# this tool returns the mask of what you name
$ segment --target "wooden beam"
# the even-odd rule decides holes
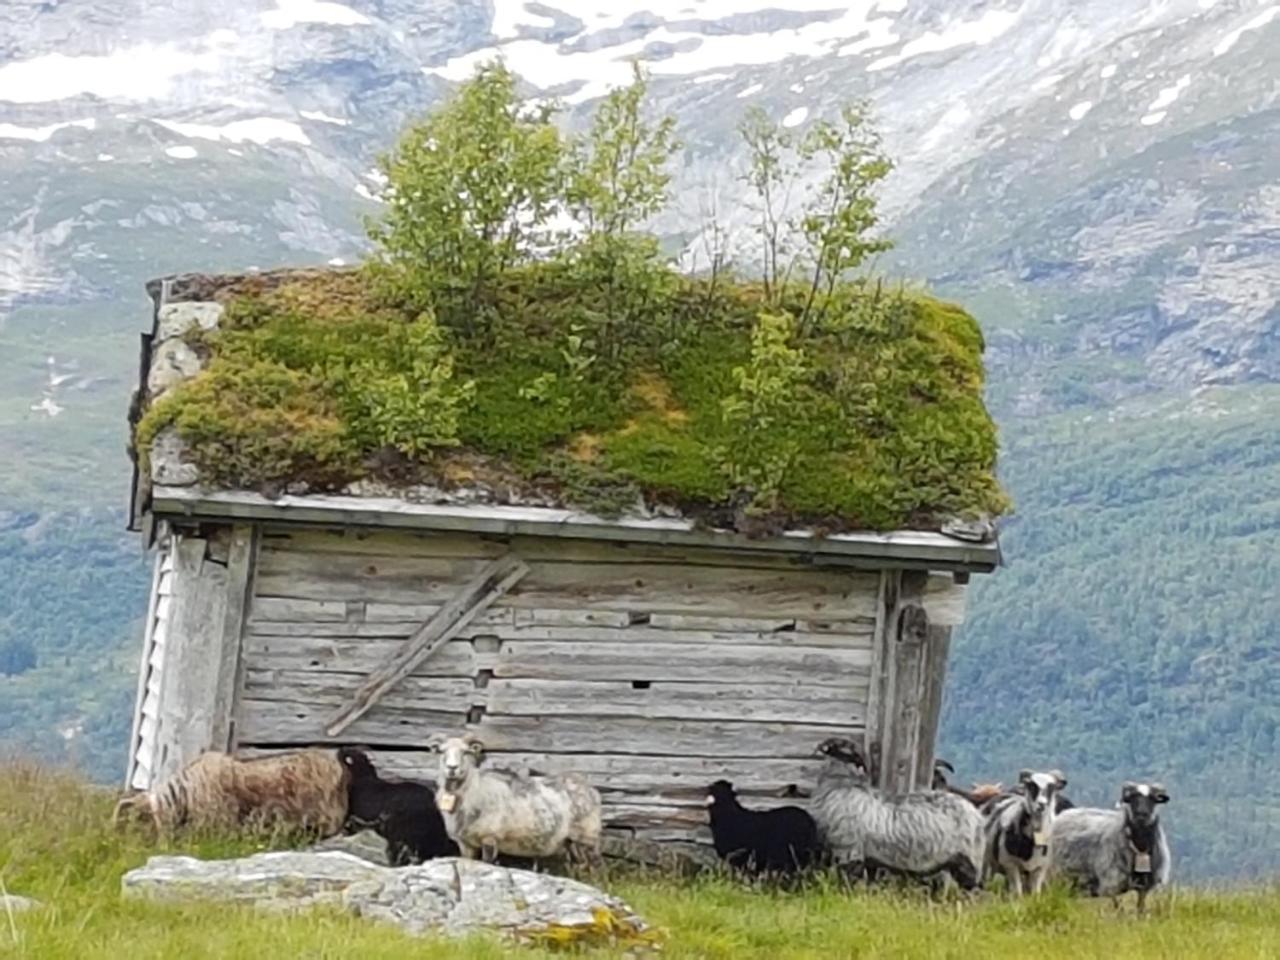
[[[880,714],[879,759],[879,786],[886,791],[898,793],[909,792],[917,787],[916,767],[917,763],[923,690],[926,676],[925,655],[929,618],[923,603],[928,580],[927,574],[915,571],[905,571],[901,575],[886,622],[888,628],[885,654],[889,662]]]
[[[242,647],[244,628],[247,621],[261,531],[258,525],[236,524],[232,530],[226,572],[226,601],[219,631],[220,641],[212,724],[209,749],[230,750],[234,748],[234,722],[236,704],[242,684]]]
[[[924,682],[922,702],[919,719],[919,732],[917,748],[916,781],[918,788],[931,784],[951,636],[951,626],[932,624],[928,628],[924,664]]]
[[[727,530],[703,530],[687,519],[625,517],[613,520],[561,508],[463,504],[415,504],[396,499],[327,495],[267,497],[245,491],[215,491],[158,485],[152,493],[151,508],[157,515],[189,518],[240,519],[354,528],[367,527],[449,531],[506,536],[521,535],[645,543],[797,555],[858,566],[989,572],[999,564],[998,542],[980,543],[959,541],[939,533],[919,531],[863,532],[818,536],[808,530],[793,530],[774,537],[753,538]]]
[[[527,574],[530,568],[516,554],[508,554],[488,564],[412,636],[402,646],[395,655],[374,672],[356,693],[351,702],[336,715],[326,729],[326,735],[335,737],[361,717],[390,689],[411,673],[415,667],[463,630],[470,621]]]

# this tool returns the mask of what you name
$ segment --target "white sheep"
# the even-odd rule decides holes
[[[439,774],[435,799],[450,837],[458,844],[462,857],[475,858],[477,853],[490,863],[498,853],[518,857],[550,857],[565,853],[598,862],[600,855],[602,816],[600,795],[580,774],[538,775],[481,767],[484,752],[482,742],[472,737],[451,737],[438,744]]]

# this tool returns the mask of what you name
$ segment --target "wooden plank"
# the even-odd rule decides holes
[[[872,657],[867,706],[867,722],[864,748],[874,763],[876,781],[879,785],[878,762],[883,750],[886,711],[891,693],[892,652],[891,621],[901,583],[901,570],[884,570],[881,575],[877,598],[877,614],[872,640]]]
[[[801,682],[807,686],[849,688],[852,677],[866,674],[872,654],[865,644],[858,647],[823,647],[699,646],[679,643],[527,642],[502,642],[497,653],[477,652],[467,640],[453,640],[428,661],[413,668],[411,676],[473,676],[477,670],[492,670],[497,678],[634,682],[676,680],[729,684]],[[353,639],[260,636],[251,628],[245,639],[245,663],[255,669],[316,669],[369,674],[401,648],[401,641],[386,639]]]
[[[754,538],[736,532],[704,529],[685,519],[628,517],[607,519],[568,509],[495,505],[413,503],[393,498],[374,498],[343,495],[287,495],[271,498],[247,491],[219,491],[158,485],[152,489],[151,510],[157,517],[234,518],[335,527],[364,527],[446,531],[507,536],[526,535],[581,540],[658,543],[663,545],[738,550],[768,554],[795,554],[848,562],[919,569],[990,571],[1000,563],[998,542],[978,543],[962,541],[934,532],[898,531],[886,533],[863,532],[818,536],[807,530],[788,531],[778,536]]]
[[[663,755],[687,750],[700,756],[805,758],[812,756],[818,742],[839,730],[850,736],[862,733],[860,724],[838,729],[827,725],[763,722],[663,720],[594,716],[552,717],[486,716],[466,729],[495,751],[528,750],[554,746],[558,751],[599,753],[606,747],[616,752]],[[425,710],[381,708],[361,716],[340,739],[326,733],[328,711],[308,702],[252,701],[245,697],[241,741],[244,745],[355,742],[394,748],[424,748],[433,734],[461,731],[464,717],[451,713]]]
[[[881,787],[892,792],[909,792],[917,788],[917,760],[919,748],[921,713],[925,679],[925,658],[928,630],[928,617],[922,605],[926,577],[921,572],[904,572],[893,621],[894,625],[891,710],[885,713],[886,734],[882,756]]]
[[[512,642],[535,641],[565,643],[629,643],[633,644],[674,643],[707,646],[724,645],[769,648],[807,647],[816,648],[871,648],[871,630],[854,633],[820,632],[745,632],[654,629],[647,625],[614,628],[526,625],[511,625],[499,617],[479,616],[456,634],[458,638],[486,636]],[[302,637],[348,639],[406,639],[416,634],[422,627],[421,621],[384,621],[355,623],[266,621],[250,623],[249,630],[258,637]]]
[[[500,536],[459,533],[364,529],[335,529],[270,526],[264,538],[264,552],[295,552],[313,555],[343,555],[375,558],[408,557],[490,560],[513,551],[529,562],[552,561],[595,564],[642,563],[770,569],[803,569],[812,566],[809,556],[673,546],[640,542],[632,543],[534,536]]]
[[[862,724],[866,691],[850,683],[848,690],[834,687],[816,688],[793,684],[780,689],[772,685],[732,685],[701,683],[657,683],[639,690],[631,682],[584,682],[552,680],[494,680],[487,686],[486,712],[491,715],[532,716],[599,715],[662,719],[775,721],[841,725]]]
[[[656,614],[695,614],[728,616],[801,617],[812,619],[874,617],[877,575],[824,570],[736,570],[728,577],[723,569],[639,564],[589,565],[548,561],[534,564],[528,576],[504,600],[501,606],[542,608],[605,609]],[[459,587],[477,575],[482,566],[478,561],[396,557],[370,562],[368,558],[274,553],[262,560],[257,591],[259,596],[327,600],[363,600],[373,603],[447,603]]]
[[[135,695],[135,703],[128,746],[124,784],[127,789],[133,782],[139,742],[139,735],[146,698],[158,604],[160,583],[163,576],[172,576],[162,572],[166,551],[162,550],[157,553],[153,566],[153,575],[147,610]]]
[[[443,711],[414,707],[389,707],[383,706],[354,720],[339,736],[331,736],[326,731],[333,715],[333,707],[304,700],[260,700],[246,695],[241,698],[237,720],[238,744],[246,746],[261,744],[334,744],[354,742],[426,749],[433,735],[461,730],[466,720],[466,711]]]
[[[176,772],[213,744],[218,724],[218,684],[223,622],[227,603],[227,568],[206,561],[206,540],[181,535],[173,540],[173,590],[165,631],[158,699],[157,743],[151,766],[154,775],[162,779]]]
[[[645,689],[637,689],[629,682],[599,683],[545,680],[492,680],[482,689],[467,678],[406,678],[379,701],[390,708],[465,711],[472,706],[482,706],[487,714],[517,716],[568,715],[705,720],[734,720],[797,722],[846,726],[863,722],[865,688],[852,681],[848,689],[764,684],[743,686],[680,682],[656,683]],[[250,670],[246,677],[244,696],[257,700],[307,702],[319,708],[345,705],[365,678],[363,674],[286,670]]]
[[[768,679],[799,681],[819,686],[848,687],[850,671],[867,670],[871,656],[868,648],[777,648],[717,646],[712,648],[675,643],[636,644],[595,642],[579,643],[532,642],[503,643],[493,667],[495,678],[536,678],[554,680],[623,680],[627,681],[682,680],[737,684]]]
[[[255,525],[237,524],[232,528],[226,570],[224,614],[220,624],[220,654],[216,675],[216,691],[209,747],[216,749],[233,749],[235,744],[234,720],[238,695],[242,682],[242,655],[243,635],[255,574],[255,568],[261,529]]]
[[[919,787],[931,783],[950,646],[951,627],[930,623],[926,639],[925,672],[916,761],[916,782]]]
[[[931,624],[937,626],[952,627],[960,625],[964,622],[968,590],[966,586],[957,582],[951,574],[935,574],[928,577],[921,603],[925,609]]]
[[[664,720],[578,716],[568,717],[511,717],[487,716],[470,728],[490,748],[496,750],[554,749],[565,752],[603,752],[606,748],[619,753],[667,755],[686,752],[700,756],[743,757],[769,756],[799,758],[812,757],[817,744],[834,733],[831,726],[797,723]],[[842,728],[850,735],[862,733],[861,724]]]
[[[410,673],[444,644],[460,633],[474,617],[528,574],[530,569],[517,555],[509,554],[486,565],[466,587],[406,641],[402,649],[373,673],[352,699],[351,703],[336,714],[325,732],[330,736],[336,736],[369,710],[385,692]]]
[[[324,672],[300,670],[262,670],[250,668],[246,672],[243,696],[254,701],[308,702],[319,708],[336,709],[345,705],[368,678],[365,674]],[[392,708],[464,713],[473,703],[484,705],[487,691],[476,687],[470,677],[450,677],[440,678],[406,677],[396,687],[385,694],[380,703]]]
[[[336,639],[258,636],[251,628],[245,637],[244,658],[246,668],[263,670],[311,669],[356,672],[366,676],[396,652],[402,645],[402,641],[387,639],[340,640]],[[491,668],[493,659],[492,655],[476,653],[470,641],[456,640],[447,644],[428,661],[416,667],[412,675],[426,677],[440,677],[473,676],[477,670]]]
[[[346,620],[346,601],[302,600],[289,598],[255,596],[252,600],[249,612],[250,623],[281,621],[341,622]],[[407,616],[403,619],[423,620],[425,616]],[[434,612],[439,607],[432,607],[430,611]]]

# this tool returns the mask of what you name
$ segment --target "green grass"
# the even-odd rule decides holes
[[[1105,902],[1077,901],[1056,890],[1036,900],[1015,903],[987,894],[973,902],[935,901],[903,892],[852,893],[821,885],[798,893],[773,893],[748,889],[722,877],[696,880],[630,875],[603,882],[664,932],[663,957],[779,960],[787,958],[870,957],[966,958],[1013,955],[1148,958],[1270,958],[1280,955],[1280,892],[1273,890],[1222,892],[1161,891],[1146,919],[1134,916],[1131,905],[1118,914]],[[0,766],[0,877],[9,891],[36,897],[47,905],[39,911],[0,920],[0,956],[55,958],[259,958],[450,958],[548,957],[561,955],[477,938],[463,943],[409,939],[395,930],[326,909],[288,917],[221,905],[162,906],[120,899],[119,876],[159,850],[139,834],[116,835],[108,826],[113,794],[31,765]],[[179,848],[198,856],[217,857],[252,852],[261,842],[203,837]],[[611,956],[606,950],[582,951],[583,956]]]

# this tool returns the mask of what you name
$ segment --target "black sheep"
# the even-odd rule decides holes
[[[338,752],[339,760],[350,773],[349,806],[345,828],[348,833],[361,829],[372,829],[387,842],[388,861],[393,867],[423,862],[438,856],[458,856],[458,847],[447,834],[443,819],[436,805],[433,788],[425,784],[407,781],[390,781],[380,778],[370,758],[357,748],[343,747]]]
[[[717,854],[732,867],[751,874],[778,873],[789,874],[817,864],[822,859],[823,847],[814,819],[805,811],[793,805],[766,811],[751,811],[740,805],[731,782],[720,780],[711,785],[707,799],[711,829]]]

